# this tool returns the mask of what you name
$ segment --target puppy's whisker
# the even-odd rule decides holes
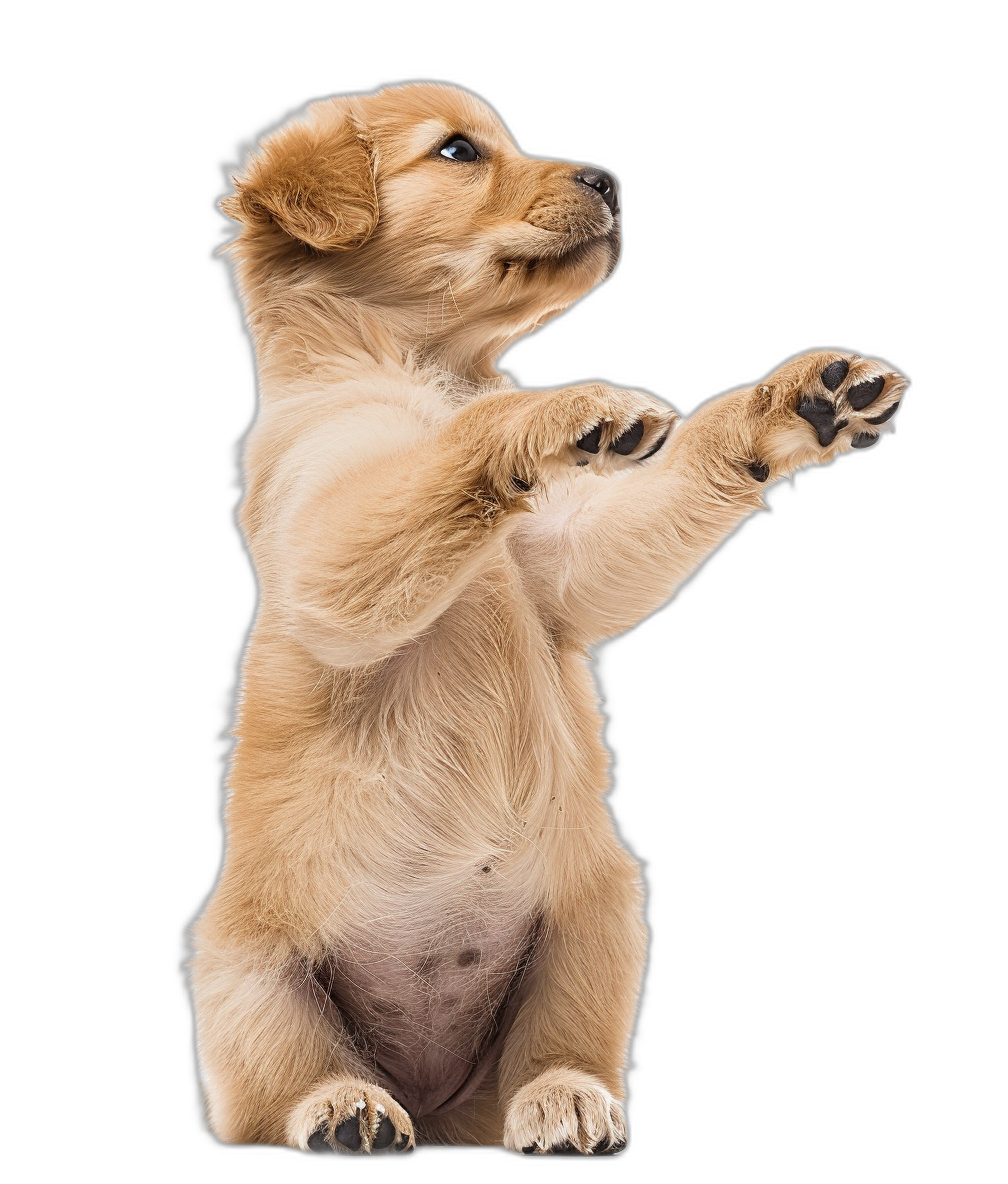
[[[448,290],[451,295],[453,303],[460,319],[465,326],[465,321],[462,315],[455,298],[450,279],[447,280]]]
[[[477,361],[482,362],[491,357],[499,356],[508,338],[501,339],[497,338],[494,342],[484,354],[480,355]],[[514,336],[518,336],[518,331],[516,331]],[[529,328],[534,328],[534,325]]]

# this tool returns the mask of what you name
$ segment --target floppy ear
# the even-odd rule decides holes
[[[288,235],[320,251],[347,250],[365,243],[378,223],[378,205],[372,157],[359,124],[350,114],[332,106],[327,111],[314,110],[312,122],[290,124],[262,143],[261,150],[242,175],[235,177],[236,193],[220,203],[226,215],[249,225],[273,222]]]

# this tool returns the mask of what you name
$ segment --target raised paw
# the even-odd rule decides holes
[[[330,1081],[321,1086],[295,1108],[288,1122],[288,1142],[304,1150],[320,1152],[369,1153],[387,1150],[405,1151],[414,1149],[413,1125],[404,1109],[383,1089],[362,1079],[347,1078]]]
[[[642,392],[623,390],[593,383],[574,387],[552,394],[540,409],[540,421],[531,432],[531,449],[540,468],[569,470],[572,465],[603,473],[633,465],[654,455],[664,444],[677,417],[676,413],[658,404]]]
[[[574,475],[585,469],[600,475],[634,467],[659,453],[679,417],[675,412],[643,392],[616,388],[600,383],[587,383],[551,391],[502,390],[475,399],[457,414],[447,431],[446,443],[450,452],[464,458],[458,470],[479,517],[490,521],[501,507],[518,508],[540,493],[545,483],[555,478]]]
[[[626,1146],[625,1120],[621,1106],[598,1080],[586,1074],[566,1068],[557,1068],[544,1073],[517,1092],[507,1109],[504,1125],[504,1143],[507,1148],[529,1154],[562,1154],[607,1155],[618,1153]]]
[[[756,419],[753,455],[744,462],[751,476],[759,483],[784,474],[804,464],[822,462],[842,451],[868,448],[877,442],[880,428],[895,415],[908,381],[878,360],[824,353],[807,355],[787,364],[752,391],[750,406]]]

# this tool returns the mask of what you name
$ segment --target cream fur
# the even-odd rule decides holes
[[[492,365],[506,344],[570,304],[611,271],[618,249],[618,217],[571,165],[523,158],[490,110],[451,87],[412,86],[318,104],[263,142],[223,206],[242,226],[231,250],[259,360],[262,404],[246,449],[242,524],[259,577],[262,599],[244,660],[227,810],[227,852],[219,884],[197,926],[193,978],[201,1066],[211,1125],[221,1139],[306,1145],[316,1128],[336,1147],[335,1127],[360,1116],[360,1150],[370,1150],[383,1115],[391,1115],[400,1148],[419,1142],[498,1142],[543,1150],[567,1142],[585,1153],[623,1143],[623,1072],[646,946],[637,866],[617,841],[605,804],[607,761],[587,656],[591,644],[626,629],[658,606],[762,499],[749,465],[765,465],[770,480],[848,449],[857,432],[900,398],[905,381],[879,363],[853,358],[836,406],[849,422],[826,448],[795,408],[839,353],[812,353],[783,366],[758,386],[714,399],[685,421],[646,394],[590,384],[550,391],[517,391]],[[430,958],[479,957],[487,994],[518,967],[524,940],[533,942],[513,984],[506,1038],[471,1095],[454,1109],[416,1119],[399,1104],[334,997],[318,988],[321,965],[369,984],[375,967],[402,965],[403,982],[442,1006]],[[881,374],[885,393],[860,416],[845,401],[845,390]],[[461,133],[482,152],[473,164],[447,160],[437,149]],[[644,436],[629,457],[607,445],[639,419]],[[575,441],[602,424],[600,452],[579,451]]]

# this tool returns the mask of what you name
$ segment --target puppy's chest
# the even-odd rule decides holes
[[[400,769],[412,769],[425,781],[444,785],[462,810],[475,798],[491,801],[502,789],[514,808],[531,807],[538,792],[565,778],[578,743],[569,694],[542,622],[528,609],[516,574],[503,563],[501,569],[473,583],[422,641],[399,654],[388,674],[384,735]]]

